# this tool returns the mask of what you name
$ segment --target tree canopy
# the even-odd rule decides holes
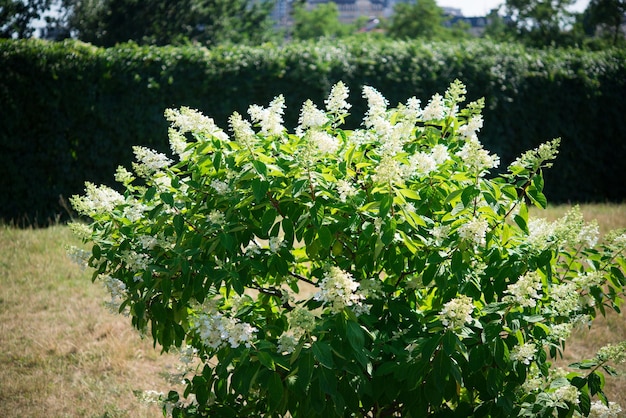
[[[44,12],[49,9],[52,0],[0,0],[0,38],[27,38],[33,35],[34,29],[31,22],[41,18]]]
[[[196,41],[208,45],[226,42],[246,42],[257,43],[262,42],[268,36],[271,24],[270,15],[274,2],[259,2],[252,0],[63,0],[65,13],[63,26],[77,38],[101,46],[110,46],[131,40],[140,43],[160,45],[182,43],[188,41]]]

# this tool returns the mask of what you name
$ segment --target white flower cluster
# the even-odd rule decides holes
[[[477,138],[474,136],[467,140],[461,150],[456,153],[463,161],[471,173],[479,175],[489,170],[489,169],[498,167],[500,162],[499,158],[496,154],[490,155],[488,151],[484,149],[482,145]]]
[[[185,137],[181,132],[174,128],[170,127],[168,130],[168,136],[169,140],[170,148],[174,153],[178,155],[180,160],[187,160],[189,156],[192,152],[192,150],[187,150],[188,143]]]
[[[532,271],[519,278],[517,282],[509,284],[505,292],[513,297],[513,301],[523,307],[536,307],[536,301],[542,297],[540,292],[542,289],[542,281],[540,276],[536,271]]]
[[[371,128],[380,135],[384,136],[390,133],[392,128],[390,123],[387,119],[386,115],[388,103],[387,99],[379,92],[375,89],[369,86],[365,86],[363,89],[363,97],[368,101],[368,110],[364,118],[364,123],[367,128]]]
[[[537,148],[526,152],[516,159],[509,167],[509,171],[514,172],[525,169],[535,170],[542,166],[547,167],[551,166],[543,163],[547,161],[555,159],[558,153],[558,148],[560,143],[560,139],[555,139],[555,140],[542,144]]]
[[[617,418],[621,416],[622,409],[619,404],[613,402],[609,402],[607,407],[601,400],[596,400],[591,404],[591,408],[588,417],[591,418]]]
[[[424,109],[422,113],[422,119],[425,121],[441,120],[445,118],[446,114],[446,108],[443,97],[437,93],[432,97],[427,105]]]
[[[326,108],[329,113],[341,116],[344,116],[351,107],[351,104],[346,101],[349,95],[349,91],[347,87],[343,82],[340,81],[331,88],[331,91],[328,97],[325,101]]]
[[[319,285],[320,289],[314,296],[314,299],[328,305],[333,313],[341,313],[345,307],[355,306],[359,306],[364,298],[362,295],[356,292],[359,287],[359,283],[353,279],[351,274],[337,267],[332,266],[325,274]]]
[[[121,251],[121,259],[122,261],[130,271],[137,272],[142,272],[146,270],[150,261],[150,255],[131,250]]]
[[[104,286],[110,295],[110,301],[106,302],[106,305],[110,311],[116,313],[118,312],[122,302],[126,299],[127,295],[127,288],[124,282],[118,279],[113,278],[109,275],[102,274],[98,276],[98,279],[102,281]]]
[[[549,327],[550,329],[550,333],[548,336],[548,340],[558,343],[567,340],[570,336],[574,325],[570,322],[564,322],[566,323],[557,324]]]
[[[132,173],[122,166],[118,166],[114,177],[116,181],[120,183],[125,185],[130,183],[135,179]]]
[[[249,106],[248,113],[253,121],[259,123],[262,134],[271,135],[281,135],[285,129],[283,125],[283,116],[285,105],[285,101],[283,95],[279,95],[272,100],[267,108],[256,105]]]
[[[257,329],[247,323],[239,321],[238,319],[225,316],[219,312],[213,312],[209,313],[199,313],[192,328],[198,335],[206,346],[217,349],[224,344],[229,344],[232,348],[236,348],[243,344],[247,347],[250,347]]]
[[[299,307],[295,307],[294,309],[286,314],[289,325],[289,330],[281,335],[278,340],[277,351],[282,354],[291,354],[295,349],[300,339],[305,333],[313,331],[315,327],[315,315],[307,309]]]
[[[473,218],[468,222],[462,225],[458,230],[460,238],[466,240],[473,242],[475,245],[484,246],[486,243],[486,234],[489,227],[487,220],[478,218]]]
[[[375,182],[383,184],[392,184],[400,182],[402,180],[404,171],[399,161],[398,161],[390,155],[384,155],[381,159],[376,171],[372,178]]]
[[[358,190],[351,185],[348,181],[342,179],[337,181],[336,185],[340,200],[345,203],[347,199],[354,196],[358,193]]]
[[[609,344],[601,348],[597,353],[596,357],[601,361],[611,361],[615,363],[622,363],[626,362],[626,341],[624,341],[615,345],[613,344]]]
[[[317,106],[309,99],[302,106],[300,114],[298,124],[300,129],[305,130],[311,128],[320,128],[328,122],[328,118],[325,112],[317,108]]]
[[[85,182],[85,188],[86,194],[83,196],[75,195],[70,198],[70,201],[74,209],[76,210],[81,214],[89,216],[112,212],[117,205],[124,203],[124,198],[121,194],[109,187],[103,185],[99,186],[89,182]]]
[[[207,219],[210,223],[215,225],[222,226],[225,224],[225,216],[221,211],[217,210],[212,210],[207,217]]]
[[[339,149],[341,144],[337,138],[331,135],[324,131],[312,130],[309,134],[309,139],[311,144],[315,149],[318,152],[322,154],[335,154]]]
[[[432,228],[430,232],[431,240],[432,245],[438,246],[442,245],[443,241],[448,237],[451,229],[450,225],[437,225]]]
[[[79,266],[84,269],[84,268],[88,267],[88,263],[91,256],[90,252],[75,246],[68,247],[66,252],[71,261]]]
[[[243,119],[241,115],[237,112],[234,112],[229,119],[229,123],[230,127],[234,134],[235,140],[241,145],[245,148],[251,149],[255,145],[256,141],[256,135],[249,121]]]
[[[510,351],[510,358],[512,361],[521,362],[527,365],[532,361],[534,357],[536,352],[536,348],[535,344],[531,343],[525,343],[521,345],[517,345]]]
[[[173,162],[163,154],[155,151],[146,147],[138,146],[134,146],[133,151],[138,162],[139,163],[133,163],[133,167],[135,171],[140,177],[147,178],[157,172],[170,165]]]
[[[443,324],[447,329],[456,330],[460,329],[467,323],[472,322],[472,315],[474,308],[473,300],[469,297],[465,295],[460,295],[460,296],[451,300],[445,304],[439,314]]]
[[[469,119],[467,123],[459,128],[459,133],[462,137],[466,138],[470,138],[475,137],[477,131],[481,129],[483,125],[483,119],[482,115],[474,115]]]
[[[551,304],[552,308],[557,315],[564,316],[568,316],[573,312],[579,310],[580,306],[580,297],[575,284],[570,282],[562,283],[555,285],[551,288]]]
[[[570,384],[559,387],[552,393],[552,397],[553,401],[558,402],[566,402],[574,405],[578,405],[579,401],[579,392],[577,388]]]
[[[199,111],[184,106],[179,109],[166,109],[165,114],[166,119],[171,123],[171,126],[175,128],[182,134],[189,132],[196,132],[217,138],[220,140],[224,141],[228,140],[228,136],[216,125],[213,119],[205,116]]]
[[[210,184],[210,187],[214,189],[218,194],[223,195],[227,194],[230,190],[230,187],[228,183],[217,179],[213,179]]]
[[[147,206],[139,201],[135,200],[129,200],[123,210],[123,216],[132,222],[136,222],[144,217],[144,213],[149,210],[148,206]]]

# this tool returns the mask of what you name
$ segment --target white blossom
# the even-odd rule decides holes
[[[171,127],[168,129],[168,133],[170,148],[174,153],[178,155],[180,160],[186,160],[192,152],[192,150],[187,150],[188,144],[184,135],[179,131]]]
[[[575,283],[567,282],[569,283],[563,283],[552,286],[551,291],[551,306],[557,315],[565,316],[569,316],[570,313],[578,310],[580,306],[579,297]]]
[[[113,312],[118,312],[122,302],[127,298],[127,288],[124,282],[118,279],[111,277],[110,275],[100,274],[97,278],[102,281],[104,286],[110,295],[110,301],[106,302],[106,306]]]
[[[256,135],[250,123],[246,120],[244,120],[238,112],[235,112],[230,116],[229,121],[230,127],[234,134],[235,140],[241,145],[246,148],[250,148],[253,147],[256,141]]]
[[[510,360],[515,361],[521,362],[527,365],[533,360],[536,353],[536,345],[528,342],[521,345],[517,345],[511,350],[510,355]]]
[[[339,197],[342,202],[346,202],[347,198],[355,196],[358,192],[357,189],[352,186],[348,181],[342,179],[337,181],[336,187],[339,194]]]
[[[114,177],[116,181],[120,183],[125,185],[130,183],[134,180],[134,176],[127,169],[122,166],[118,166]]]
[[[160,153],[146,147],[138,146],[134,146],[133,151],[138,162],[133,164],[133,167],[136,173],[141,177],[147,178],[157,172],[170,165],[173,161],[165,156],[164,154]]]
[[[430,153],[422,152],[418,152],[409,157],[409,164],[406,169],[407,173],[406,174],[410,177],[424,177],[428,176],[431,172],[435,171],[437,167],[437,162]]]
[[[222,226],[225,222],[225,216],[221,211],[217,210],[212,210],[209,214],[207,218],[209,222],[213,224]]]
[[[368,110],[365,116],[364,121],[366,127],[373,127],[378,124],[379,119],[385,120],[388,103],[387,99],[379,92],[374,88],[366,85],[363,89],[363,97],[368,101]]]
[[[249,106],[248,112],[254,122],[259,122],[261,129],[261,133],[269,135],[281,135],[285,129],[283,125],[283,116],[285,105],[285,101],[283,95],[279,95],[272,100],[267,108],[256,105]]]
[[[467,123],[459,128],[459,133],[462,137],[466,138],[470,138],[474,136],[478,130],[482,129],[483,123],[483,119],[482,115],[474,115],[469,119]]]
[[[213,179],[210,185],[218,194],[223,195],[227,194],[230,190],[230,188],[229,184],[223,181],[215,179]]]
[[[103,185],[99,186],[89,182],[85,182],[86,195],[82,196],[75,195],[70,198],[70,201],[75,210],[82,214],[90,216],[97,214],[110,213],[118,205],[124,203],[124,198],[121,194],[109,187]]]
[[[509,284],[505,292],[506,293],[512,295],[514,302],[523,307],[535,307],[537,300],[541,298],[542,282],[541,277],[536,271],[531,271],[518,279],[516,283]]]
[[[206,346],[216,349],[220,347],[224,344],[229,344],[232,348],[236,348],[243,344],[247,347],[250,347],[257,329],[250,325],[235,318],[228,317],[219,312],[213,312],[207,313],[203,312],[198,315],[193,324],[193,328]]]
[[[473,300],[469,297],[465,295],[460,295],[445,304],[439,314],[443,325],[448,329],[457,330],[463,327],[465,323],[470,323],[472,320],[472,313],[474,310]]]
[[[298,123],[300,128],[304,129],[313,128],[317,128],[321,127],[328,122],[328,118],[324,112],[316,107],[314,103],[310,100],[307,100],[303,105],[300,114]]]
[[[446,110],[443,98],[440,94],[436,93],[431,99],[428,104],[423,110],[422,114],[422,118],[424,121],[441,120],[445,117]]]
[[[290,354],[294,352],[298,344],[299,336],[297,338],[293,333],[288,331],[280,335],[277,342],[277,352],[280,354],[286,355]]]
[[[392,184],[400,182],[403,176],[404,170],[401,166],[399,162],[391,156],[386,155],[382,157],[380,162],[376,170],[376,172],[372,177],[374,181],[383,184]]]
[[[565,385],[557,388],[552,394],[553,400],[559,402],[565,402],[576,405],[579,403],[579,394],[578,390],[575,386],[571,385]]]
[[[222,141],[228,140],[228,136],[218,127],[216,125],[213,119],[205,116],[200,111],[183,106],[179,110],[173,109],[166,109],[165,114],[166,119],[171,122],[172,127],[177,128],[182,135],[188,132],[196,132],[205,134],[216,138]]]
[[[359,304],[364,297],[356,292],[359,287],[359,283],[354,280],[351,274],[336,267],[332,267],[325,274],[319,285],[320,290],[314,295],[314,299],[320,301],[329,306],[333,313],[339,313],[346,307],[354,306]]]
[[[596,400],[591,404],[591,408],[588,417],[591,418],[619,418],[622,411],[620,405],[614,402],[609,402],[607,407],[601,400]]]
[[[456,153],[463,161],[469,170],[469,171],[478,175],[492,168],[498,167],[500,161],[498,155],[490,155],[482,146],[482,145],[475,136],[473,136],[467,140],[461,150]]]
[[[339,140],[335,137],[323,131],[311,131],[309,135],[310,135],[310,141],[317,151],[323,154],[335,154],[339,149],[340,145]]]
[[[458,230],[460,238],[466,240],[470,241],[477,245],[484,246],[486,243],[486,233],[488,229],[489,225],[486,219],[474,218],[468,222],[462,225]]]
[[[349,95],[349,91],[343,82],[340,81],[332,87],[329,95],[325,102],[326,107],[327,111],[334,114],[343,115],[352,106],[346,100]]]
[[[433,147],[431,151],[431,155],[437,165],[443,164],[445,162],[450,159],[450,154],[449,156],[448,148],[443,144],[438,144]]]

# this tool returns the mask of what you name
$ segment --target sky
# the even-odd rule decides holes
[[[441,7],[452,7],[461,9],[464,16],[468,17],[475,16],[484,16],[488,14],[491,9],[496,8],[504,2],[503,0],[437,0],[437,4]],[[589,0],[577,0],[575,5],[573,6],[572,11],[581,12],[585,9],[589,2]]]

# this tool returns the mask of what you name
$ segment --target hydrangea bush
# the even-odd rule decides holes
[[[371,86],[362,90],[369,107],[361,129],[350,131],[340,128],[350,109],[347,86],[337,82],[321,109],[309,100],[303,104],[297,128],[290,134],[283,125],[284,99],[279,95],[266,107],[251,105],[248,119],[233,113],[228,134],[199,112],[188,108],[166,111],[173,158],[143,147],[133,148],[137,159],[132,172],[120,167],[115,176],[125,189],[124,195],[104,186],[87,184],[85,195],[72,197],[73,206],[93,222],[73,227],[92,248],[84,258],[111,292],[110,306],[130,316],[132,324],[167,350],[179,349],[185,357],[184,392],[164,395],[165,411],[175,417],[205,416],[380,417],[616,416],[620,409],[603,395],[604,373],[615,374],[610,363],[624,360],[624,342],[601,349],[595,358],[579,361],[568,371],[551,366],[575,326],[589,326],[598,313],[618,309],[626,279],[626,232],[614,232],[599,242],[597,224],[586,223],[576,207],[555,223],[528,218],[528,204],[545,207],[542,172],[557,155],[558,139],[520,155],[502,175],[488,175],[501,161],[482,147],[477,135],[483,124],[481,100],[462,106],[466,88],[456,80],[443,95],[436,94],[424,105],[415,97],[394,108]]]

